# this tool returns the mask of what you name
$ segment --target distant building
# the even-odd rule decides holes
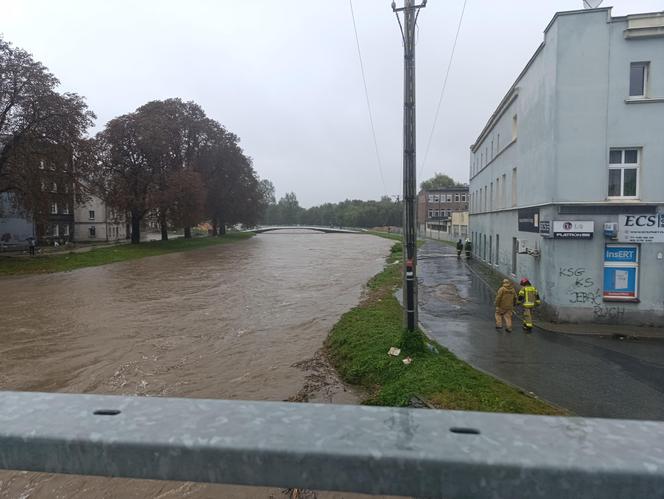
[[[75,235],[76,241],[82,242],[105,241],[117,241],[126,239],[127,235],[127,224],[124,216],[120,215],[117,211],[110,208],[99,198],[92,195],[88,202],[76,206],[74,216],[75,224]]]
[[[476,256],[505,275],[529,278],[536,285],[555,320],[664,325],[664,66],[664,12],[612,17],[610,8],[557,13],[545,30],[544,40],[495,111],[470,149],[470,231]]]
[[[74,199],[73,190],[69,184],[65,183],[58,183],[54,181],[47,185],[42,185],[42,191],[50,190],[49,196],[51,200],[45,212],[38,214],[35,218],[36,233],[38,241],[42,244],[63,244],[73,240],[74,228],[74,216],[73,209]]]
[[[469,211],[469,186],[461,187],[422,190],[418,195],[418,228],[421,235],[441,239],[466,238],[467,232],[467,218],[457,217],[453,224],[453,215]],[[463,225],[464,219],[466,223],[465,228]]]
[[[0,196],[0,248],[5,249],[10,249],[13,247],[19,247],[27,245],[27,239],[30,237],[36,237],[35,226],[31,216],[15,206],[12,194],[3,192]]]

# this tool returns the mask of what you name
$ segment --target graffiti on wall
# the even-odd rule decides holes
[[[597,287],[593,278],[588,273],[587,269],[583,267],[561,267],[559,270],[559,278],[561,282],[570,303],[575,304],[588,304],[597,306],[602,304],[602,295],[601,290]]]

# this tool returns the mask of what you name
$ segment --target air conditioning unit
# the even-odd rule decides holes
[[[524,254],[528,253],[527,240],[519,239],[518,242],[518,253],[520,254]]]

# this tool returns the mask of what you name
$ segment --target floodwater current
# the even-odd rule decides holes
[[[381,269],[392,242],[385,239],[363,235],[274,232],[257,236],[243,242],[62,273],[0,280],[0,390],[13,390],[256,400],[288,400],[348,403],[358,402],[357,395],[340,383],[319,352],[328,333],[340,316],[359,302],[365,282]],[[278,491],[209,485],[9,472],[0,472],[0,497],[271,497],[283,497]]]

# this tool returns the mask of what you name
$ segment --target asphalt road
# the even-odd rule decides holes
[[[552,333],[536,328],[529,334],[524,333],[516,319],[513,332],[496,331],[494,323],[493,291],[467,267],[463,259],[458,260],[454,248],[428,240],[419,251],[418,258],[420,321],[434,338],[461,358],[476,367],[565,408],[580,416],[593,417],[664,420],[664,340],[624,340]]]

